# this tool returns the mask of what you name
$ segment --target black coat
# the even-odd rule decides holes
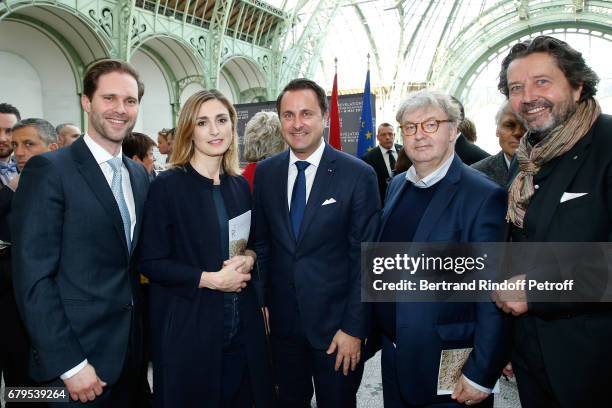
[[[381,200],[383,204],[388,184],[393,176],[390,176],[379,145],[364,155],[361,159],[373,167],[376,173]],[[402,148],[402,145],[395,144],[394,146],[397,153],[399,154]]]
[[[506,188],[508,179],[508,167],[504,156],[504,152],[500,150],[496,155],[485,158],[471,165],[471,167],[482,172],[503,187]]]
[[[554,303],[529,303],[529,311],[516,322],[513,364],[541,364],[531,360],[530,355],[539,354],[545,366],[551,387],[562,407],[592,407],[609,405],[609,391],[612,387],[612,377],[609,372],[612,362],[612,303],[579,303],[558,302]],[[601,114],[588,133],[571,149],[563,155],[546,163],[534,177],[536,191],[528,207],[524,221],[523,238],[529,242],[611,242],[612,236],[612,116]],[[574,277],[577,281],[576,286],[589,286],[588,281],[598,279],[588,267],[595,260],[589,258]],[[561,203],[561,198],[565,192],[587,194]],[[555,280],[555,269],[551,264],[550,270],[539,271],[549,279]],[[510,170],[512,178],[518,173],[515,159]],[[533,342],[539,344],[534,350]],[[538,279],[545,278],[539,274]]]
[[[212,180],[205,178],[188,165],[184,169],[178,168],[162,172],[152,183],[145,206],[140,271],[150,279],[150,309],[154,370],[154,407],[213,407],[221,407],[221,381],[223,349],[223,292],[198,287],[202,271],[216,272],[221,269],[223,260],[218,220],[212,194]],[[239,295],[240,311],[251,383],[256,407],[268,407],[272,405],[273,392],[266,348],[263,318],[253,286],[249,284]],[[230,219],[251,210],[250,192],[247,181],[242,177],[221,176],[221,193]],[[253,279],[258,278],[254,269]]]
[[[468,141],[465,136],[459,133],[455,145],[455,152],[461,159],[465,164],[469,166],[491,155],[476,145]]]

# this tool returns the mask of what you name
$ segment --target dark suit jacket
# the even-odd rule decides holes
[[[491,303],[410,303],[396,303],[396,335],[395,364],[384,364],[382,369],[395,369],[401,393],[408,403],[421,404],[448,401],[448,397],[436,397],[436,390],[441,349],[474,347],[463,369],[464,376],[482,386],[492,389],[509,357],[508,339],[509,335],[508,319]],[[503,225],[507,199],[505,191],[479,172],[463,164],[456,154],[447,174],[441,181],[415,232],[413,242],[492,242],[497,240]],[[392,180],[383,213],[381,233],[386,222],[397,222],[389,217],[407,184],[404,172]]]
[[[499,151],[496,155],[485,158],[471,165],[475,169],[480,171],[498,183],[502,187],[506,188],[508,180],[508,167],[505,160],[503,151]]]
[[[256,170],[254,192],[254,233],[252,237],[258,256],[258,263],[265,280],[266,294],[265,299],[270,311],[271,331],[282,337],[303,333],[314,348],[322,350],[327,348],[338,329],[364,340],[368,326],[369,307],[361,302],[360,242],[372,241],[376,233],[380,205],[377,192],[375,173],[370,166],[360,160],[326,145],[307,203],[299,236],[296,243],[290,222],[287,191],[289,152],[284,152],[258,163]],[[334,199],[333,204],[321,205],[328,199]]]
[[[491,155],[476,145],[468,141],[465,136],[459,133],[455,145],[455,152],[466,165],[471,165],[485,158]]]
[[[380,191],[381,203],[383,202],[386,194],[388,184],[390,180],[390,176],[385,162],[383,156],[380,146],[377,146],[364,155],[362,158],[364,161],[373,167],[377,175],[379,191]],[[394,146],[397,153],[401,151],[402,147],[401,145],[395,144]]]
[[[139,303],[139,278],[132,268],[133,255],[128,253],[121,216],[113,194],[99,166],[82,138],[69,147],[30,158],[22,173],[18,189],[13,200],[11,227],[13,238],[13,277],[17,302],[32,341],[31,375],[36,381],[45,382],[55,379],[87,358],[101,379],[112,385],[117,379],[123,366],[132,317],[137,330]],[[138,244],[143,206],[148,186],[148,177],[143,166],[123,156],[123,161],[129,172],[133,193],[137,220],[133,236],[133,249]]]
[[[612,130],[612,116],[602,114],[589,131],[573,148],[563,155],[545,164],[534,178],[534,182],[538,187],[528,207],[524,222],[524,238],[531,242],[612,242]],[[529,352],[529,339],[536,339],[552,388],[564,407],[585,406],[603,406],[609,403],[609,391],[612,387],[612,376],[608,373],[612,362],[612,303],[579,303],[558,302],[554,303],[530,303],[528,313],[517,321],[515,333],[515,351],[512,362],[525,365],[525,357]],[[575,269],[576,287],[590,287],[591,291],[603,288],[609,278],[609,270],[603,282],[599,282],[598,272],[589,268],[595,258],[589,255],[585,257],[584,267]],[[553,267],[539,275],[537,279],[559,280]],[[584,193],[588,194],[560,203],[563,192]],[[511,166],[512,179],[517,174],[516,159]],[[561,260],[564,254],[558,254]]]

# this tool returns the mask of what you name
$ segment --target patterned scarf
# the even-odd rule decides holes
[[[547,136],[533,146],[529,142],[528,133],[522,138],[515,153],[518,161],[519,171],[509,189],[509,201],[506,220],[512,223],[519,228],[523,228],[524,217],[532,197],[535,192],[533,179],[543,165],[553,159],[562,155],[571,149],[581,138],[585,136],[601,113],[600,106],[595,99],[591,98],[578,104],[575,112],[563,123],[554,128]]]

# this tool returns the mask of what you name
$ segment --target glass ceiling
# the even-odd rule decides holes
[[[320,60],[312,77],[325,88],[331,90],[334,72],[334,59],[338,58],[338,85],[341,93],[362,92],[367,68],[367,55],[370,54],[371,86],[377,97],[377,121],[395,122],[395,110],[403,95],[412,89],[422,87],[431,77],[432,62],[437,58],[436,51],[444,54],[455,40],[465,38],[464,29],[484,30],[484,26],[475,26],[477,18],[485,16],[485,23],[501,16],[507,17],[501,24],[518,24],[536,8],[562,2],[568,13],[574,12],[580,1],[568,0],[383,0],[265,0],[295,17],[295,24],[289,34],[288,46],[298,40],[312,15],[324,7],[340,6],[334,18],[328,24],[328,31],[321,50]],[[467,113],[476,123],[480,136],[478,144],[491,152],[499,151],[494,133],[493,116],[502,99],[496,88],[496,79],[502,57],[496,56],[471,77],[469,88],[461,94]],[[612,53],[612,35],[594,39],[587,34],[566,34],[565,30],[552,34],[566,40],[583,54],[602,79],[598,96],[605,112],[612,113],[612,67],[602,59]],[[592,1],[584,4],[603,3]]]

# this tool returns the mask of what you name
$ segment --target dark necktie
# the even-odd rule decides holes
[[[391,170],[391,175],[395,169],[396,161],[396,159],[394,158],[392,150],[388,150],[387,152],[389,156],[389,162]]]
[[[311,164],[306,161],[296,161],[295,164],[298,170],[298,173],[294,184],[291,198],[290,215],[294,236],[296,240],[298,238],[306,204],[306,188],[305,169]]]

